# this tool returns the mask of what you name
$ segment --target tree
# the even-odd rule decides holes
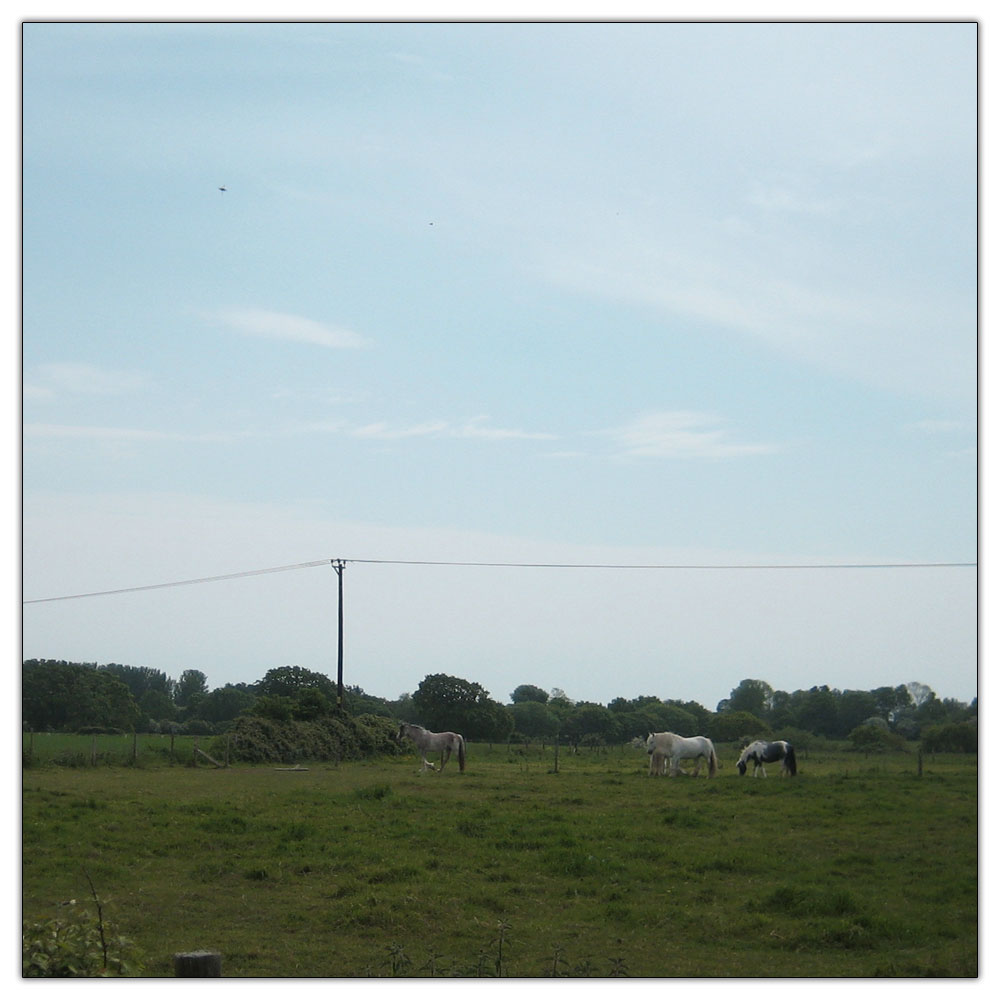
[[[848,734],[871,717],[877,715],[877,702],[874,694],[869,691],[850,690],[841,692],[837,700],[838,735]]]
[[[905,685],[914,706],[919,709],[925,701],[936,697],[935,693],[928,685],[915,681],[911,681]]]
[[[148,690],[139,698],[138,703],[144,719],[155,720],[172,720],[176,718],[177,710],[173,700],[164,691],[154,690]]]
[[[716,714],[709,723],[707,735],[715,742],[733,742],[766,737],[771,735],[771,729],[765,721],[749,713],[741,711],[724,711]]]
[[[573,711],[575,704],[565,693],[562,689],[554,688],[551,691],[547,706],[561,721],[565,720]]]
[[[833,691],[826,685],[812,687],[808,692],[796,692],[802,695],[796,710],[796,723],[799,727],[823,736],[832,737],[842,735],[839,731],[837,713],[837,700]]]
[[[507,707],[487,697],[477,701],[470,711],[463,735],[468,739],[495,741],[506,741],[514,730],[514,719]]]
[[[175,693],[175,699],[178,705],[186,709],[191,710],[195,708],[199,700],[208,693],[207,678],[202,671],[194,669],[187,669],[182,672]]]
[[[725,709],[719,708],[719,711],[743,711],[762,718],[766,718],[771,707],[771,700],[774,694],[773,688],[766,681],[751,679],[743,679],[736,688],[732,690]]]
[[[555,736],[559,729],[559,719],[541,701],[527,700],[513,703],[507,710],[513,718],[515,731],[529,738],[541,738]]]
[[[24,662],[22,669],[22,711],[24,722],[29,728],[71,732],[84,727],[110,728],[133,730],[141,717],[140,710],[126,685],[108,672],[96,670],[96,665],[37,660]]]
[[[434,674],[425,676],[411,698],[421,725],[433,731],[459,731],[468,739],[503,739],[513,730],[513,719],[505,707],[494,701],[480,684],[445,674]]]
[[[877,713],[883,717],[888,723],[893,723],[900,712],[912,704],[912,697],[906,685],[899,685],[894,688],[887,686],[876,688],[871,692],[876,700]]]
[[[175,694],[176,682],[167,677],[162,671],[143,666],[137,667],[114,663],[98,666],[97,670],[106,671],[125,683],[137,703],[141,702],[142,697],[149,692],[154,691],[173,699]]]
[[[302,689],[294,698],[294,706],[292,710],[293,718],[302,721],[313,720],[331,714],[332,704],[319,689],[314,687]]]
[[[248,714],[261,717],[279,722],[286,722],[292,719],[295,706],[294,699],[281,695],[262,695],[256,699]]]
[[[534,685],[526,684],[521,684],[510,695],[512,703],[516,704],[524,702],[536,702],[544,704],[548,701],[549,695],[546,691]]]
[[[928,726],[921,733],[921,748],[928,752],[953,752],[976,753],[978,749],[978,726],[972,722],[950,723]]]
[[[576,706],[563,722],[561,732],[575,743],[587,736],[593,736],[603,743],[613,742],[617,735],[616,716],[610,710],[600,705],[583,703]]]
[[[245,683],[229,684],[213,690],[200,701],[199,708],[200,717],[207,721],[217,723],[230,721],[252,708],[257,697]]]
[[[293,698],[305,689],[316,689],[335,704],[337,691],[335,683],[325,675],[296,665],[290,666],[269,669],[262,680],[257,682],[256,687],[258,695],[269,695],[289,697]]]

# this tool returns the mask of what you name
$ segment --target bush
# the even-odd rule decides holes
[[[975,722],[965,723],[951,723],[929,726],[922,730],[921,749],[927,752],[947,752],[978,753],[978,728]]]
[[[355,719],[345,715],[332,715],[309,721],[279,721],[254,714],[240,717],[229,730],[230,759],[250,763],[286,763],[307,760],[355,760],[400,752],[395,740],[396,725],[388,718],[365,714]],[[213,753],[218,756],[225,754],[225,738],[213,744]]]
[[[708,723],[708,730],[706,734],[714,742],[728,743],[759,738],[770,738],[772,730],[767,723],[746,711],[725,711],[712,716]]]
[[[216,730],[212,723],[201,719],[192,719],[183,724],[180,731],[187,735],[193,735],[202,736],[215,734]]]
[[[897,734],[872,725],[863,725],[855,728],[849,735],[853,750],[864,752],[881,752],[905,749],[906,743],[904,738]]]
[[[143,968],[140,954],[128,939],[116,935],[99,921],[73,913],[69,919],[58,919],[22,924],[22,976],[27,977],[85,977],[140,976]]]

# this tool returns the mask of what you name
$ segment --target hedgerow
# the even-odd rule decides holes
[[[385,755],[394,755],[400,752],[395,739],[396,725],[388,718],[372,715],[351,716],[333,715],[307,721],[279,721],[255,715],[247,715],[238,718],[226,736],[217,738],[212,751],[220,756],[225,754],[227,740],[230,760],[248,763],[292,763],[309,760],[326,761],[356,760]]]

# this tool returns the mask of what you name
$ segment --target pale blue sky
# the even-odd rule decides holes
[[[977,37],[975,24],[33,24],[23,27],[23,455],[25,600],[135,586],[332,558],[648,564],[967,562],[976,560]],[[578,700],[654,694],[715,704],[746,676],[789,690],[819,684],[860,689],[919,680],[962,701],[976,696],[976,570],[788,571],[479,570],[359,565],[347,567],[347,681],[392,698],[438,670],[481,682],[501,701],[521,682],[561,688]],[[335,673],[336,574],[317,568],[217,584],[25,606],[23,655],[204,670],[211,686],[255,679],[284,662]]]

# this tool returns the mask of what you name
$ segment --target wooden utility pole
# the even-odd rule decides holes
[[[343,572],[345,564],[343,560],[335,560],[332,564],[338,576],[338,662],[337,685],[337,708],[343,711],[344,705],[343,676]]]

